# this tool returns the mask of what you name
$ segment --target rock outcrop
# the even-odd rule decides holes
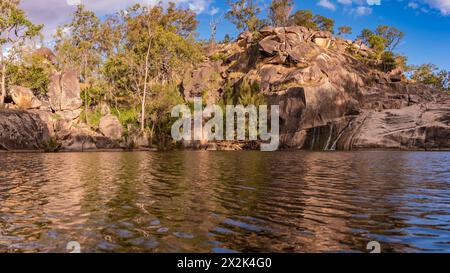
[[[32,91],[28,88],[23,87],[19,86],[11,86],[9,92],[10,96],[11,94],[12,99],[19,109],[27,110],[28,109],[36,109],[42,106],[42,104],[40,100],[36,98]]]
[[[103,117],[102,117],[100,121],[99,128],[101,132],[104,136],[114,140],[118,140],[122,138],[123,134],[123,127],[121,123],[117,117],[113,115],[109,114]]]
[[[264,28],[258,33],[243,32],[236,42],[218,46],[217,50],[210,52],[207,60],[192,70],[186,72],[180,90],[186,101],[192,101],[197,96],[202,96],[207,103],[218,103],[223,97],[238,99],[241,86],[246,82],[258,87],[268,104],[280,105],[280,133],[281,147],[312,150],[347,150],[368,149],[437,150],[450,149],[450,96],[427,85],[408,83],[399,69],[385,73],[354,56],[372,56],[371,50],[358,41],[354,42],[335,38],[328,32],[310,30],[303,27],[284,27],[280,28]],[[79,75],[73,68],[52,75],[48,89],[47,97],[36,99],[30,89],[12,86],[9,94],[15,104],[6,105],[7,109],[22,108],[28,111],[10,110],[0,110],[0,150],[29,149],[38,149],[50,138],[58,140],[63,150],[79,151],[150,146],[148,135],[130,127],[125,135],[119,120],[111,114],[108,108],[100,105],[103,116],[98,127],[92,127],[80,122],[81,105]],[[207,149],[254,149],[259,143],[223,143],[210,144]],[[51,62],[52,55],[44,50],[40,53]]]
[[[61,73],[59,72],[54,73],[50,78],[50,81],[48,89],[48,95],[50,103],[50,107],[55,111],[72,111],[77,110],[81,107],[82,101],[80,97],[80,93],[79,74],[75,69],[67,69]]]
[[[57,58],[54,53],[53,53],[51,49],[43,47],[38,49],[34,52],[35,57],[36,56],[38,56],[42,57],[52,64],[55,65],[57,62]]]
[[[29,88],[17,86],[11,86],[8,93],[12,100],[13,104],[7,104],[5,108],[10,110],[0,110],[0,150],[45,150],[52,143],[65,151],[83,151],[103,149],[117,149],[124,148],[121,144],[123,132],[122,126],[117,118],[108,114],[102,119],[100,129],[101,133],[79,121],[79,117],[82,111],[80,108],[82,104],[80,93],[79,73],[73,69],[67,69],[61,72],[55,72],[50,78],[47,95],[41,95],[40,101]],[[52,63],[56,61],[52,52],[45,48],[34,53],[44,57],[48,61]],[[23,111],[17,109],[28,110]]]
[[[373,53],[359,41],[354,42],[335,38],[328,32],[311,31],[303,27],[292,27],[272,28],[268,27],[255,34],[247,32],[240,35],[236,43],[219,46],[216,53],[224,56],[220,64],[214,66],[208,65],[208,75],[222,75],[216,82],[220,83],[216,89],[208,91],[222,97],[226,84],[233,84],[235,95],[239,90],[239,85],[244,81],[258,84],[268,103],[280,105],[280,124],[282,147],[319,150],[391,149],[416,149],[431,150],[450,149],[449,137],[450,131],[450,101],[449,96],[426,85],[409,83],[405,81],[401,71],[396,70],[389,73],[384,73],[354,57],[355,51],[361,56],[369,56]],[[184,92],[186,100],[192,100],[195,92]],[[196,86],[200,89],[205,88],[199,82]],[[200,70],[206,65],[202,63]]]
[[[46,124],[42,121],[38,115],[22,110],[0,110],[0,150],[37,150],[42,148],[44,142],[49,140],[49,133]]]

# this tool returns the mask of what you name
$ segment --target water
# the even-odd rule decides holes
[[[0,154],[0,252],[67,252],[66,246],[69,241],[79,241],[82,252],[354,252],[365,252],[369,241],[380,241],[383,252],[450,252],[450,153],[375,152],[333,153],[284,152],[272,153],[244,152],[169,152],[165,153],[79,153],[57,154]]]

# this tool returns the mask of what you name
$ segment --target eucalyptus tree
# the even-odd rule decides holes
[[[34,38],[39,35],[43,25],[35,25],[28,19],[24,11],[19,7],[20,1],[18,0],[0,0],[0,55],[1,75],[1,79],[0,83],[1,87],[0,101],[0,105],[2,105],[6,96],[6,82],[7,66],[13,61],[15,57],[24,45],[26,41]]]
[[[171,4],[166,10],[160,4],[152,7],[135,5],[126,10],[122,11],[107,19],[110,28],[109,32],[114,41],[107,57],[104,69],[106,77],[114,84],[116,89],[125,90],[140,99],[140,123],[142,132],[146,127],[146,107],[148,97],[157,98],[157,91],[161,89],[152,87],[172,83],[183,74],[187,66],[200,60],[202,55],[200,48],[194,40],[196,26],[195,15],[192,11],[178,8]]]
[[[375,31],[375,34],[380,36],[384,38],[386,42],[386,48],[390,51],[394,51],[395,49],[400,43],[403,39],[405,35],[405,33],[394,27],[392,27],[385,25],[379,25]]]
[[[226,14],[225,17],[236,26],[237,29],[247,31],[255,31],[259,29],[263,24],[263,23],[258,16],[261,12],[261,8],[257,4],[255,0],[228,0],[228,4],[230,8]]]
[[[270,5],[269,12],[269,18],[273,26],[278,27],[287,26],[289,21],[290,16],[294,6],[294,4],[293,0],[273,0]]]
[[[94,12],[87,10],[84,5],[78,5],[73,15],[71,22],[58,28],[55,38],[55,47],[59,60],[63,66],[67,67],[76,68],[80,71],[81,77],[85,84],[84,93],[85,114],[87,114],[89,105],[88,100],[88,96],[89,88],[87,87],[92,85],[91,81],[94,75],[98,73],[98,69],[101,62],[100,39],[100,30],[101,22]]]
[[[343,36],[352,34],[352,27],[348,26],[340,26],[338,29],[338,34],[339,36]]]

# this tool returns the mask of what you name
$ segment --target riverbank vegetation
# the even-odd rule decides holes
[[[80,5],[76,9],[70,22],[59,27],[52,40],[53,50],[57,57],[54,62],[48,61],[50,53],[36,50],[43,42],[40,32],[44,26],[32,24],[20,8],[18,0],[3,0],[0,4],[1,90],[0,105],[5,101],[7,86],[18,85],[30,88],[39,96],[45,96],[50,75],[55,69],[75,68],[79,71],[82,90],[83,108],[82,120],[94,127],[102,114],[100,108],[105,106],[120,119],[125,128],[137,128],[148,133],[155,141],[165,142],[170,133],[170,111],[172,106],[184,102],[179,85],[185,73],[206,58],[205,50],[211,45],[211,41],[200,41],[196,32],[198,24],[195,13],[188,9],[179,8],[173,2],[165,7],[161,4],[150,7],[139,5],[135,5],[101,19],[93,12]],[[319,31],[329,31],[343,38],[352,34],[352,28],[348,26],[335,26],[334,20],[307,10],[294,10],[293,0],[273,0],[266,13],[268,18],[262,18],[262,8],[253,0],[229,0],[229,10],[224,16],[240,30],[254,32],[266,26],[302,26]],[[365,57],[356,50],[351,54],[386,73],[397,68],[409,75],[409,80],[429,84],[449,92],[449,72],[442,70],[431,64],[413,66],[407,65],[407,57],[396,53],[396,49],[404,37],[404,33],[395,27],[382,25],[373,30],[365,29],[357,36],[360,45],[372,49],[373,54]],[[253,87],[245,83],[243,89],[251,90],[237,98],[223,100],[247,103],[253,100],[262,101]],[[230,43],[231,38],[228,34],[222,43]]]

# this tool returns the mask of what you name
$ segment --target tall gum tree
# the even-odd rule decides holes
[[[140,127],[143,132],[146,127],[146,108],[149,99],[156,99],[157,95],[154,86],[172,83],[184,73],[189,65],[200,60],[202,55],[199,45],[193,39],[194,34],[197,24],[194,13],[188,10],[180,9],[171,4],[166,10],[160,5],[151,7],[136,5],[124,11],[120,12],[107,20],[109,27],[108,33],[113,33],[115,42],[111,43],[113,48],[108,50],[110,53],[105,64],[105,73],[118,90],[127,90],[140,100]]]
[[[62,65],[66,67],[76,68],[80,71],[84,86],[84,93],[85,115],[87,115],[89,106],[88,93],[93,76],[99,72],[98,68],[101,61],[100,38],[100,29],[101,23],[95,13],[85,9],[84,5],[78,5],[75,11],[71,22],[58,28],[55,38],[55,49]],[[87,117],[85,122],[88,122]]]
[[[34,25],[27,17],[23,10],[19,8],[20,0],[0,0],[0,51],[1,79],[0,84],[1,88],[0,101],[0,105],[3,105],[7,90],[6,83],[6,76],[7,66],[11,63],[26,41],[38,36],[43,25]]]

